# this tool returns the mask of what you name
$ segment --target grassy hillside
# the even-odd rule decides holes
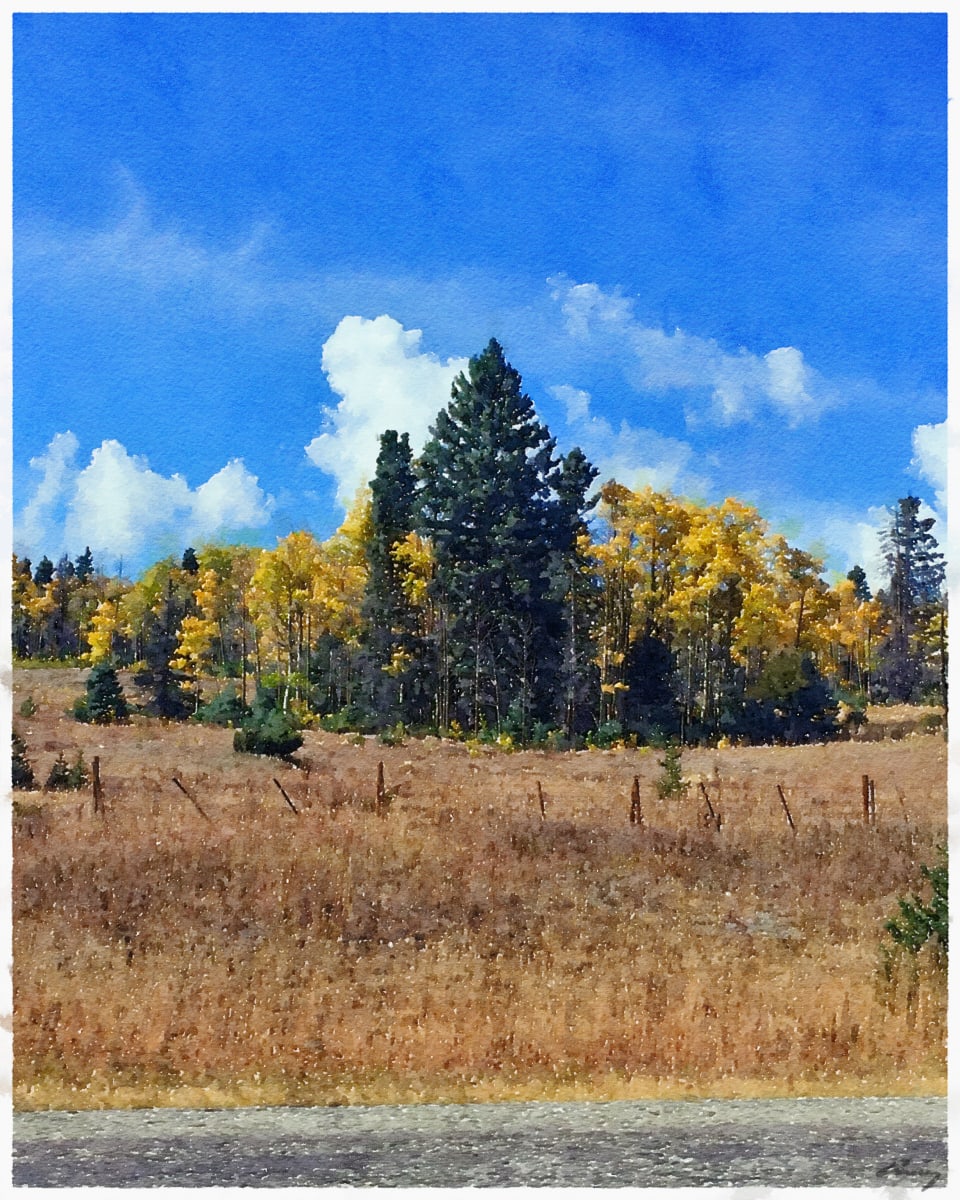
[[[20,1109],[151,1104],[331,1103],[522,1098],[945,1093],[945,994],[932,973],[883,986],[877,972],[882,926],[946,836],[946,746],[939,735],[794,748],[735,748],[684,752],[685,798],[657,799],[658,751],[507,754],[428,739],[397,746],[308,731],[300,768],[233,753],[231,731],[134,719],[128,727],[83,727],[65,713],[82,688],[77,671],[28,671],[15,676],[14,715],[41,783],[57,754],[99,756],[106,812],[94,815],[91,793],[17,793],[13,837],[15,1103]],[[876,781],[876,824],[862,819],[861,775]],[[384,816],[374,811],[380,761],[390,799]],[[633,777],[639,778],[642,825],[629,821]],[[705,822],[702,784],[723,821],[720,829]],[[28,694],[39,707],[30,717],[15,715]],[[776,785],[780,783],[797,829],[788,826]]]

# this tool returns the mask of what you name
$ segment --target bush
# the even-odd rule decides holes
[[[916,956],[929,942],[938,965],[946,967],[948,952],[948,864],[946,847],[940,849],[940,862],[933,867],[921,866],[921,874],[930,887],[931,898],[928,904],[915,894],[909,899],[898,899],[899,916],[886,921],[884,926],[896,949]]]
[[[658,762],[663,770],[656,785],[659,798],[666,799],[676,796],[685,796],[687,792],[687,783],[682,779],[681,766],[681,750],[678,744],[668,744],[664,751],[664,758]]]
[[[38,707],[32,695],[28,695],[23,701],[18,709],[21,716],[28,718],[36,714]]]
[[[26,756],[26,746],[23,740],[14,730],[12,736],[12,788],[20,790],[34,790],[36,786],[36,779],[31,765]]]
[[[199,708],[195,719],[204,724],[226,727],[232,725],[238,725],[251,714],[249,707],[243,704],[234,685],[230,684]]]
[[[109,663],[100,662],[93,667],[86,683],[86,695],[77,699],[73,709],[73,716],[79,721],[96,724],[107,724],[126,721],[129,711],[124,694],[115,670]]]
[[[278,708],[273,692],[262,687],[257,689],[250,715],[234,734],[234,750],[238,752],[283,757],[289,756],[304,744],[294,717]]]
[[[623,726],[619,720],[611,720],[602,724],[594,731],[588,734],[585,739],[588,746],[600,749],[609,749],[621,742],[624,732]]]
[[[52,766],[45,785],[45,791],[62,791],[79,790],[87,785],[89,779],[83,759],[82,752],[79,752],[73,764],[68,766],[61,751]]]

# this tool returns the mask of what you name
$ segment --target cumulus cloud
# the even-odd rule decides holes
[[[590,393],[565,384],[549,388],[551,395],[564,405],[571,440],[578,444],[599,472],[600,482],[613,478],[634,490],[648,485],[659,491],[700,495],[709,489],[709,480],[689,470],[694,451],[688,444],[624,421],[616,428],[605,418],[592,412]]]
[[[676,330],[672,333],[643,324],[636,317],[632,301],[618,290],[606,292],[594,283],[575,283],[563,276],[551,278],[553,300],[560,302],[569,336],[602,352],[606,349],[615,360],[625,358],[624,372],[636,390],[686,392],[686,411],[689,424],[707,418],[726,425],[752,419],[762,407],[775,411],[792,427],[817,416],[831,401],[825,381],[805,362],[801,351],[791,346],[775,348],[761,357],[742,348],[736,354],[723,350],[717,342]]]
[[[154,557],[182,549],[187,543],[238,535],[266,524],[275,504],[240,460],[233,460],[194,490],[179,473],[168,477],[153,471],[144,457],[130,454],[119,441],[108,439],[92,452],[88,465],[77,468],[78,441],[70,431],[54,436],[45,454],[30,461],[42,476],[15,526],[14,542],[19,550],[35,557],[47,552],[52,556],[89,545],[97,557],[112,563],[122,558],[130,567],[142,562],[145,555]]]
[[[423,446],[432,420],[449,401],[452,381],[469,364],[466,358],[441,359],[420,349],[422,330],[407,330],[388,314],[371,320],[356,316],[345,316],[324,344],[321,364],[331,390],[341,398],[336,406],[322,409],[327,428],[307,445],[306,452],[312,463],[336,479],[338,500],[346,507],[359,487],[373,477],[381,432],[389,428],[408,433],[415,451]]]
[[[946,420],[937,424],[928,424],[917,426],[912,433],[912,445],[914,456],[910,466],[918,476],[934,487],[940,512],[946,513],[947,498],[948,459],[951,449],[956,449],[957,436],[949,428]]]

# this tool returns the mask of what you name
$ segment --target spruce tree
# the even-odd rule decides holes
[[[553,491],[560,478],[554,440],[537,418],[530,398],[522,391],[520,375],[506,360],[499,342],[493,340],[453,382],[450,405],[439,413],[419,462],[423,531],[433,539],[437,570],[432,595],[438,612],[437,649],[439,680],[436,715],[442,727],[455,718],[476,730],[483,725],[500,728],[509,711],[512,725],[523,737],[534,721],[548,719],[555,707],[562,641],[562,603],[557,597],[552,576],[557,556],[568,543],[562,532],[561,510]]]
[[[14,729],[12,733],[12,756],[11,765],[12,785],[13,789],[22,790],[35,790],[37,785],[33,769],[26,755],[26,744]]]
[[[39,587],[43,587],[52,582],[54,574],[54,564],[45,554],[38,563],[34,573],[33,581]]]
[[[594,654],[591,629],[600,595],[595,575],[589,568],[579,541],[587,533],[586,516],[597,503],[598,496],[588,499],[589,490],[599,473],[588,461],[580,448],[575,446],[561,461],[556,483],[557,504],[557,540],[554,569],[555,593],[562,603],[563,621],[563,638],[558,702],[555,719],[569,741],[592,727],[591,700],[597,689],[596,668],[592,661]]]
[[[76,559],[75,566],[75,573],[77,578],[81,583],[85,582],[93,573],[93,556],[89,546],[87,546],[82,554]]]
[[[366,548],[369,571],[362,611],[366,627],[361,664],[362,684],[367,700],[367,706],[378,726],[423,720],[428,716],[429,699],[423,660],[423,649],[416,635],[416,617],[403,591],[401,571],[393,551],[414,528],[417,483],[408,436],[389,429],[381,437],[375,475],[371,482],[370,536]]]
[[[882,545],[890,579],[889,587],[884,596],[890,616],[890,633],[880,651],[880,675],[890,698],[899,701],[920,700],[924,687],[935,681],[925,661],[924,651],[917,643],[916,635],[923,621],[930,618],[942,603],[942,587],[945,573],[944,560],[932,531],[936,519],[919,517],[920,500],[912,495],[899,500],[888,527],[882,535]],[[945,647],[941,646],[941,657],[945,656]]]
[[[78,719],[95,724],[107,724],[124,721],[128,715],[128,706],[115,669],[109,662],[100,662],[93,667],[86,683],[86,694],[75,708],[75,714]]]
[[[865,572],[858,563],[848,572],[846,579],[854,584],[856,600],[863,602],[871,600],[872,596]]]

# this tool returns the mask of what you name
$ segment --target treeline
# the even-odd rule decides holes
[[[823,562],[771,532],[756,510],[731,498],[709,507],[648,489],[636,493],[611,480],[592,492],[598,474],[578,448],[561,456],[496,340],[457,379],[417,460],[404,433],[384,432],[374,476],[334,536],[322,543],[307,532],[293,532],[272,550],[212,544],[154,564],[133,584],[94,570],[89,548],[75,562],[13,559],[14,656],[136,666],[145,710],[165,717],[241,718],[258,692],[272,692],[278,708],[300,720],[320,718],[327,727],[368,731],[403,728],[530,743],[607,744],[622,738],[703,742],[723,737],[794,742],[827,737],[868,702],[946,700],[946,610],[943,557],[915,496],[899,500],[883,538],[890,586],[873,597],[860,567],[832,587],[822,578]]]

